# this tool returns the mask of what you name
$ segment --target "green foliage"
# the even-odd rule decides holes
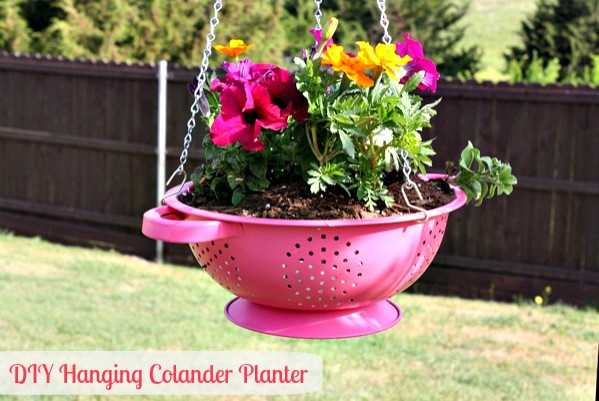
[[[461,153],[459,164],[460,170],[456,177],[451,180],[455,182],[464,190],[468,198],[468,202],[475,199],[477,207],[481,204],[485,198],[492,198],[495,194],[500,195],[504,194],[509,195],[513,190],[513,186],[517,184],[517,179],[512,174],[511,166],[495,158],[480,155],[480,151],[474,147],[469,140],[467,147]]]
[[[371,88],[363,91],[343,74],[333,74],[318,68],[318,64],[310,60],[296,60],[300,69],[296,76],[298,87],[307,97],[311,116],[310,123],[306,125],[306,135],[316,161],[308,173],[312,192],[325,191],[328,186],[340,185],[345,188],[345,182],[350,182],[349,189],[356,191],[356,197],[372,210],[381,202],[388,206],[394,202],[383,181],[384,173],[401,169],[404,163],[400,160],[402,153],[414,169],[424,172],[426,167],[431,165],[430,156],[434,155],[431,145],[432,141],[422,141],[421,132],[423,128],[430,127],[430,120],[437,112],[433,109],[439,102],[423,105],[420,97],[410,94],[423,79],[424,72],[416,73],[403,85],[379,76],[378,82]]]
[[[422,141],[422,129],[429,127],[439,101],[428,104],[412,92],[419,86],[430,88],[430,83],[423,83],[426,71],[413,72],[408,80],[402,83],[389,72],[402,67],[393,47],[365,47],[355,56],[350,56],[338,47],[331,46],[326,56],[322,54],[326,37],[310,56],[296,59],[295,85],[305,100],[309,118],[303,122],[288,118],[287,124],[277,132],[262,130],[259,138],[266,143],[260,162],[266,166],[258,171],[252,168],[251,159],[255,153],[250,150],[246,152],[236,139],[229,141],[232,145],[217,147],[207,138],[205,142],[207,163],[195,174],[194,182],[198,192],[212,191],[221,199],[231,198],[234,204],[240,202],[249,191],[258,191],[266,188],[278,172],[287,172],[286,180],[304,178],[313,193],[325,192],[331,187],[340,187],[363,203],[371,211],[382,206],[390,207],[395,202],[384,181],[388,173],[396,172],[395,177],[405,177],[416,172],[426,173],[433,155],[432,140]],[[470,145],[462,154],[462,171],[458,177],[465,186],[469,197],[481,202],[483,197],[510,192],[511,168],[506,170],[500,160],[483,157]],[[208,99],[214,114],[207,119],[209,126],[220,110],[219,100],[212,93]],[[474,160],[479,164],[478,169],[470,169]],[[252,117],[240,112],[241,120]],[[320,66],[324,62],[331,64],[332,68]],[[216,117],[222,125],[226,119]]]
[[[0,28],[0,49],[14,51],[35,52],[76,58],[80,57],[121,61],[125,60],[156,61],[161,59],[184,64],[199,65],[213,10],[213,0],[196,0],[191,2],[186,0],[100,0],[96,1],[78,0],[0,0]],[[248,40],[263,44],[256,54],[265,61],[279,61],[286,44],[284,29],[281,23],[283,9],[278,1],[229,0],[225,2],[220,14],[221,25],[217,33],[217,42],[226,42],[231,37],[245,36]]]
[[[76,58],[80,57],[121,61],[125,60],[156,61],[160,59],[191,65],[199,64],[213,9],[213,0],[124,0],[0,0],[0,50],[43,53]],[[216,31],[217,43],[225,44],[229,39],[243,37],[246,42],[259,44],[252,52],[252,56],[262,61],[280,64],[284,57],[295,56],[313,39],[308,30],[315,25],[313,0],[227,0],[219,16],[221,23]],[[466,12],[469,5],[458,6],[449,0],[429,0],[420,2],[403,1],[388,2],[389,30],[394,40],[402,40],[402,36],[407,30],[427,48],[427,57],[437,61],[441,74],[452,76],[470,76],[478,70],[480,51],[474,47],[463,49],[459,44],[465,32],[458,24]],[[322,2],[323,22],[331,16],[343,17],[344,23],[337,33],[337,42],[352,47],[356,40],[368,40],[372,43],[379,42],[383,30],[379,24],[380,12],[375,2],[368,0],[339,0]],[[224,59],[215,53],[213,61],[215,65]]]
[[[508,63],[512,78],[533,79],[537,82],[551,81],[556,73],[556,59],[559,64],[557,81],[581,83],[582,82],[593,83],[592,72],[593,68],[593,55],[599,54],[599,3],[594,0],[540,0],[535,13],[522,23],[520,35],[522,39],[522,45],[518,47],[512,47],[505,57]],[[551,76],[546,78],[539,77],[545,72]],[[517,67],[521,70],[521,74],[516,73]]]
[[[555,58],[551,60],[545,65],[543,60],[540,59],[535,50],[532,60],[529,61],[527,56],[520,60],[513,59],[509,62],[508,69],[508,73],[512,82],[522,82],[548,84],[558,82],[560,69],[559,59]]]
[[[211,142],[210,137],[206,136],[204,140],[204,146],[207,162],[195,170],[191,177],[197,192],[204,195],[207,188],[221,200],[230,200],[231,204],[237,205],[244,199],[248,192],[258,192],[268,188],[270,182],[267,178],[267,163],[266,154],[259,152],[246,152],[239,143],[224,147],[218,147]]]
[[[325,192],[328,186],[333,186],[337,185],[343,188],[349,193],[347,186],[345,185],[348,181],[347,171],[345,169],[343,164],[331,163],[327,163],[323,165],[318,165],[312,162],[311,169],[307,172],[310,177],[307,181],[308,184],[312,193]]]
[[[21,0],[0,0],[0,50],[5,50],[13,52],[28,52],[31,39],[31,31],[22,15],[20,8]]]

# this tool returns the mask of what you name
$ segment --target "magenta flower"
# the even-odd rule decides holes
[[[272,100],[281,110],[281,116],[287,118],[290,114],[297,121],[305,121],[309,116],[307,111],[308,107],[307,101],[297,88],[292,75],[288,71],[271,64],[255,64],[250,69],[250,80],[266,87]]]
[[[230,85],[242,84],[245,82],[252,81],[250,71],[254,64],[248,59],[242,60],[236,63],[223,62],[222,66],[226,73],[222,81],[218,78],[215,78],[211,83],[210,90],[220,92],[226,87]]]
[[[210,131],[212,142],[219,146],[225,146],[239,141],[246,150],[255,151],[263,149],[265,145],[259,138],[263,128],[277,131],[287,126],[290,115],[298,121],[305,121],[309,116],[307,110],[308,106],[307,101],[297,88],[292,75],[287,71],[271,64],[253,64],[248,60],[244,60],[237,64],[224,63],[223,67],[227,73],[223,79],[214,79],[211,83],[211,91],[220,92],[221,113],[212,124]]]
[[[406,82],[411,76],[420,71],[425,71],[424,77],[418,88],[422,90],[429,90],[434,93],[436,89],[437,82],[440,76],[436,69],[436,66],[432,60],[424,58],[424,55],[422,47],[419,41],[414,40],[409,37],[409,33],[405,33],[404,36],[406,42],[396,42],[396,53],[400,56],[409,56],[413,59],[403,67],[407,72],[405,76],[401,79],[401,82]]]
[[[287,117],[282,118],[280,108],[272,103],[267,90],[264,86],[249,82],[246,82],[243,86],[229,85],[223,89],[220,96],[221,104],[221,114],[216,118],[211,127],[210,134],[212,142],[219,146],[225,146],[239,141],[245,150],[252,151],[258,151],[263,149],[266,145],[259,139],[262,128],[274,130],[279,130],[287,126]]]
[[[313,35],[316,41],[316,48],[319,48],[321,44],[322,40],[322,29],[311,28],[309,32]],[[333,39],[331,38],[329,39],[328,39],[324,45],[323,52],[332,44],[333,44]]]

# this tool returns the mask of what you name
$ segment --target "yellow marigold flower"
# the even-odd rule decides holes
[[[369,66],[364,64],[362,60],[358,58],[349,56],[344,50],[342,46],[331,44],[323,54],[321,64],[326,65],[331,65],[334,71],[339,72],[343,72],[350,79],[360,86],[365,87],[370,87],[374,85],[372,79],[365,75],[363,71],[370,68]]]
[[[387,73],[393,80],[398,81],[404,76],[406,72],[401,67],[413,60],[409,55],[399,56],[396,52],[396,44],[387,44],[379,43],[374,49],[368,42],[362,41],[355,42],[359,47],[358,58],[362,59],[364,63],[371,66],[371,68],[379,67],[385,70]]]
[[[241,54],[251,49],[255,45],[251,44],[246,45],[243,40],[237,39],[231,39],[229,42],[229,46],[215,45],[214,48],[219,52],[235,59]]]

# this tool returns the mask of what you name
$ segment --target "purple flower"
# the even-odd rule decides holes
[[[210,134],[212,142],[219,146],[225,146],[239,141],[245,150],[252,151],[260,151],[266,146],[259,138],[262,128],[266,128],[277,131],[287,126],[287,118],[281,116],[281,111],[279,107],[272,103],[267,90],[264,86],[247,81],[243,86],[230,85],[224,88],[221,93],[220,98],[222,104],[221,113],[212,124]]]
[[[211,83],[210,87],[211,91],[221,92],[226,87],[230,85],[241,84],[251,80],[250,70],[253,66],[253,63],[247,59],[246,60],[242,60],[238,63],[223,62],[222,66],[226,73],[226,74],[222,81],[218,78],[215,78]]]
[[[408,55],[413,59],[403,67],[407,72],[405,76],[401,79],[401,82],[406,82],[411,76],[420,71],[425,71],[424,77],[418,88],[422,90],[429,90],[434,93],[436,89],[437,82],[440,76],[436,69],[436,66],[432,60],[424,58],[424,55],[422,47],[419,41],[414,40],[409,37],[409,33],[405,33],[404,36],[406,42],[396,42],[396,53],[402,57]]]

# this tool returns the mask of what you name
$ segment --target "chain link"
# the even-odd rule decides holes
[[[314,0],[315,6],[316,6],[316,10],[314,14],[314,16],[316,20],[316,28],[318,29],[322,29],[321,22],[322,13],[320,8],[322,1],[323,0]]]
[[[222,0],[216,0],[214,4],[214,12],[213,16],[210,20],[210,30],[206,38],[206,46],[204,51],[199,73],[196,78],[197,82],[197,86],[194,92],[194,101],[190,109],[191,116],[187,124],[187,133],[184,139],[184,146],[179,159],[180,163],[178,167],[168,180],[166,185],[169,185],[173,178],[178,175],[185,175],[184,167],[187,161],[189,148],[192,141],[192,132],[196,125],[195,118],[198,112],[202,111],[202,103],[206,101],[203,89],[209,64],[209,60],[212,53],[212,44],[216,38],[215,29],[219,23],[218,14],[223,7]]]
[[[390,44],[392,40],[392,39],[388,32],[389,22],[388,18],[386,14],[386,4],[385,0],[377,0],[377,4],[381,12],[380,21],[380,25],[382,26],[384,33],[382,39],[385,44]]]

